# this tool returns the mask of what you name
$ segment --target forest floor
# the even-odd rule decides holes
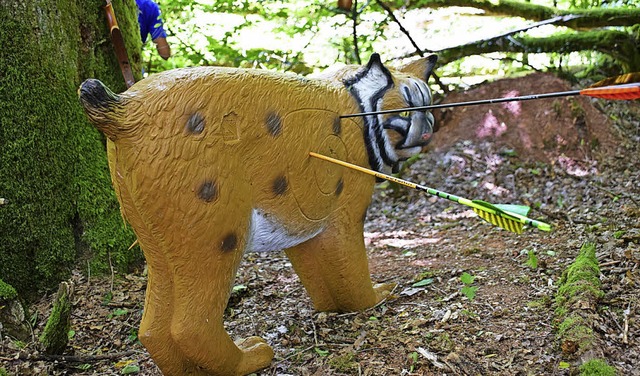
[[[402,178],[467,198],[532,206],[530,216],[552,224],[551,233],[529,228],[521,234],[510,233],[481,220],[467,207],[412,190],[383,183],[377,187],[365,226],[365,237],[369,251],[371,275],[375,281],[397,283],[392,295],[376,307],[358,313],[323,313],[315,311],[284,253],[247,254],[240,268],[224,322],[233,339],[260,334],[276,351],[272,365],[256,375],[576,375],[585,359],[602,358],[621,375],[640,375],[640,305],[638,292],[640,257],[640,103],[606,101],[577,97],[448,110],[437,115],[441,126],[429,151],[402,172]],[[146,280],[143,273],[89,278],[80,271],[74,273],[75,297],[72,318],[72,335],[65,359],[46,359],[37,352],[36,340],[50,311],[50,296],[34,307],[38,317],[32,343],[17,343],[6,338],[0,342],[0,363],[11,375],[79,375],[162,374],[136,337],[142,312]],[[593,244],[599,264],[599,287],[605,293],[593,302],[580,302],[568,309],[588,318],[589,343],[575,343],[560,334],[556,295],[563,274],[586,244]],[[569,84],[549,75],[536,75],[482,85],[468,92],[449,96],[447,102],[568,90]]]

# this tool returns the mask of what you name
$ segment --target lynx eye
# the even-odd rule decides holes
[[[399,115],[399,116],[404,117],[408,117],[410,116],[410,112],[408,111],[402,111],[404,112],[400,112]]]

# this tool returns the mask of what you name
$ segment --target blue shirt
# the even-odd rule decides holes
[[[163,24],[159,7],[156,3],[151,0],[136,0],[138,8],[138,19],[140,27],[141,41],[145,43],[149,34],[151,35],[151,40],[161,37],[167,37],[166,33],[163,27]]]

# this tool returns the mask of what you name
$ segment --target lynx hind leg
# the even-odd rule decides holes
[[[316,309],[322,311],[356,311],[372,307],[387,296],[394,285],[386,284],[373,286],[370,277],[368,263],[363,234],[363,220],[357,220],[349,217],[348,211],[343,209],[339,211],[336,217],[330,223],[328,228],[316,237],[286,251],[287,255],[311,298]]]
[[[180,254],[188,254],[189,258],[175,258],[175,269],[181,274],[174,274],[174,294],[175,302],[171,330],[172,336],[183,354],[200,370],[202,375],[246,375],[269,366],[274,355],[273,349],[260,337],[250,337],[234,343],[224,328],[223,316],[237,269],[245,247],[241,227],[235,227],[227,222],[215,221],[218,239],[208,239],[200,244],[185,244]]]

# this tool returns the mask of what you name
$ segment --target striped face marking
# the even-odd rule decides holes
[[[434,117],[430,112],[420,111],[406,111],[392,114],[385,118],[383,125],[384,129],[392,131],[396,133],[395,137],[391,136],[390,138],[394,144],[394,149],[399,160],[405,160],[418,153],[430,142],[434,124]],[[430,90],[424,81],[411,78],[400,84],[400,92],[407,107],[413,107],[426,106],[432,104],[432,98]]]
[[[374,54],[366,67],[352,78],[344,81],[345,85],[358,102],[363,113],[375,111],[381,108],[383,95],[394,85],[392,76],[388,69],[383,66],[378,55]],[[365,126],[364,131],[365,146],[366,144],[370,164],[373,169],[379,171],[383,170],[384,165],[392,166],[397,164],[397,159],[390,143],[380,121],[379,116],[373,115],[364,117]]]
[[[364,137],[371,168],[380,172],[389,168],[393,171],[398,171],[400,162],[418,153],[429,143],[433,131],[434,119],[432,113],[421,111],[395,113],[388,115],[369,115],[364,117]],[[389,99],[388,108],[425,106],[431,104],[432,98],[430,90],[425,81],[405,75],[395,79],[387,68],[382,65],[378,56],[374,54],[366,67],[361,70],[353,77],[344,81],[346,86],[359,103],[362,112],[372,112],[384,110],[385,100]]]

